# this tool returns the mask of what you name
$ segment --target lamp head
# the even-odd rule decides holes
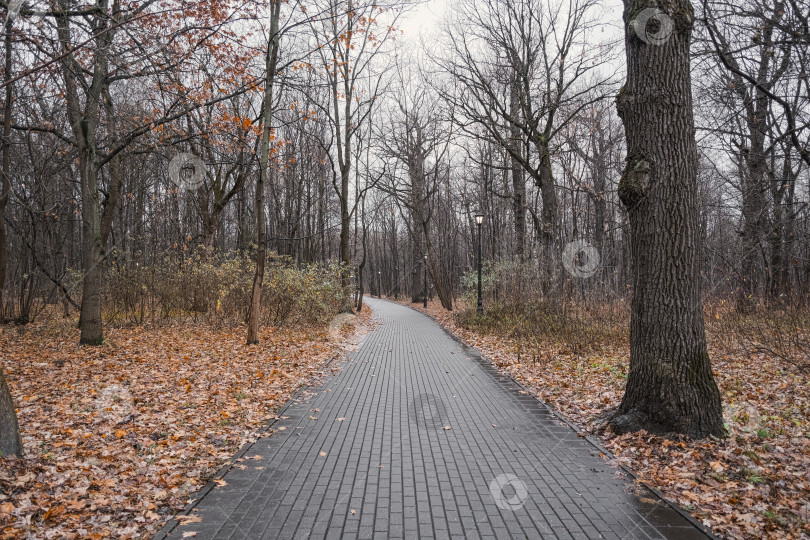
[[[482,210],[477,210],[474,215],[475,219],[477,225],[481,225],[484,221],[485,215]]]

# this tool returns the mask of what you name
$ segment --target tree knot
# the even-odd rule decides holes
[[[646,195],[649,188],[652,165],[649,161],[642,157],[628,159],[624,172],[619,183],[618,192],[620,198],[625,207],[629,210],[636,206]]]

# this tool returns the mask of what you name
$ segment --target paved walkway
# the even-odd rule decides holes
[[[276,427],[284,429],[254,444],[224,478],[227,485],[216,485],[189,512],[195,518],[169,532],[167,527],[158,537],[183,538],[183,533],[196,532],[195,538],[479,538],[706,538],[696,526],[648,491],[640,498],[630,493],[631,483],[598,456],[598,451],[507,377],[503,377],[475,353],[462,346],[425,315],[390,302],[368,300],[381,322],[336,374],[328,378],[302,401],[289,405]]]

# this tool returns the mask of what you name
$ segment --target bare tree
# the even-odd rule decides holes
[[[704,94],[710,103],[726,113],[720,118],[708,117],[709,129],[728,146],[738,166],[738,187],[741,197],[742,224],[740,232],[742,247],[737,307],[750,312],[763,292],[775,299],[788,293],[786,261],[793,258],[784,251],[795,214],[791,153],[806,165],[810,163],[807,106],[810,99],[807,84],[807,44],[801,28],[806,17],[799,2],[748,0],[731,4],[723,0],[704,0],[701,4],[705,35],[699,53],[711,61],[711,67],[701,80],[706,86]]]
[[[276,75],[280,43],[279,26],[281,0],[274,0],[271,6],[270,25],[265,56],[265,69],[264,92],[262,106],[262,133],[260,147],[260,163],[259,176],[256,182],[254,202],[257,236],[256,265],[252,289],[248,325],[247,344],[255,344],[259,342],[258,336],[262,289],[266,259],[267,259],[265,205],[265,182],[270,161],[271,149],[270,150],[274,101],[274,87]]]
[[[352,197],[351,174],[353,167],[353,146],[362,142],[357,139],[358,130],[371,113],[383,90],[385,68],[376,63],[384,45],[394,33],[393,26],[401,9],[397,2],[384,2],[360,0],[325,0],[325,5],[318,6],[330,15],[310,25],[317,44],[318,71],[325,79],[326,92],[311,92],[309,96],[313,104],[328,121],[331,128],[331,140],[323,142],[333,169],[332,184],[340,203],[340,259],[344,267],[344,288],[349,288],[349,274],[352,261],[351,246],[351,219],[360,197]],[[387,29],[381,29],[377,19],[390,10],[394,15]]]
[[[590,104],[603,98],[611,84],[611,75],[599,75],[599,67],[611,57],[609,46],[585,46],[593,28],[596,2],[592,0],[572,0],[548,3],[532,0],[509,2],[502,0],[463,0],[457,4],[458,19],[449,23],[445,32],[450,56],[436,55],[435,62],[448,75],[448,85],[440,88],[444,98],[453,104],[456,119],[463,132],[473,137],[483,134],[496,142],[508,152],[512,161],[514,197],[522,197],[521,176],[517,174],[517,164],[533,179],[541,194],[540,241],[545,260],[552,261],[559,230],[558,199],[552,164],[556,136]],[[520,235],[520,215],[515,215],[515,227]],[[515,209],[520,212],[522,205],[515,201]]]
[[[438,97],[424,81],[421,73],[398,64],[397,81],[402,91],[391,99],[392,104],[388,121],[378,128],[377,134],[384,147],[384,154],[397,161],[393,171],[402,170],[404,175],[391,174],[383,188],[394,197],[400,208],[406,210],[404,220],[411,237],[411,256],[412,266],[410,270],[412,302],[422,301],[422,268],[416,264],[426,255],[436,291],[445,309],[452,310],[452,297],[451,286],[444,275],[433,241],[432,220],[435,208],[435,200],[443,177],[447,172],[449,161],[447,157],[453,135],[447,119],[450,115],[436,106]]]

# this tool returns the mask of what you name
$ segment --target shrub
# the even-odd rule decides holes
[[[108,324],[132,324],[139,325],[185,317],[207,320],[217,324],[246,322],[249,311],[255,265],[249,254],[242,252],[232,252],[216,256],[167,254],[150,264],[111,262],[104,270],[103,288],[105,315]],[[262,321],[266,324],[325,324],[337,312],[343,300],[343,290],[340,285],[340,267],[334,264],[297,266],[287,257],[270,254],[266,266],[262,302]]]
[[[585,350],[601,343],[626,340],[629,323],[629,307],[624,301],[618,300],[596,302],[564,297],[560,293],[551,294],[543,290],[543,280],[536,262],[495,261],[485,264],[482,274],[482,288],[485,310],[482,316],[477,316],[477,271],[469,272],[462,276],[461,283],[462,288],[461,305],[456,315],[456,322],[462,326],[515,339],[522,348],[531,349],[539,346],[543,340],[564,343],[578,350]]]

